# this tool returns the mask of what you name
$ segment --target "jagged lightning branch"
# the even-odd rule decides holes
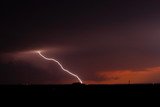
[[[82,83],[83,83],[81,79],[75,74],[64,68],[60,62],[52,58],[48,58],[43,55],[42,55],[41,51],[37,51],[38,54],[43,58],[47,60],[56,62],[61,68],[62,70],[73,76],[78,79],[79,82]]]

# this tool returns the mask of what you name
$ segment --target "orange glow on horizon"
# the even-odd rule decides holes
[[[97,76],[104,78],[104,80],[102,81],[85,81],[89,84],[130,84],[128,83],[132,84],[145,83],[156,83],[160,82],[159,80],[160,74],[160,67],[152,67],[154,68],[150,68],[143,70],[135,71],[127,70],[111,71],[106,71],[97,73]]]

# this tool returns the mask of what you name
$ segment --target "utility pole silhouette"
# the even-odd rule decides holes
[[[131,81],[129,79],[128,84],[131,84]]]

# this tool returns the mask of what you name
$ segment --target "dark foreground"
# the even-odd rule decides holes
[[[84,107],[85,105],[89,104],[89,107],[92,106],[99,105],[95,107],[112,107],[116,106],[121,107],[125,107],[123,106],[129,107],[131,106],[136,107],[141,104],[146,106],[151,105],[151,107],[159,107],[156,105],[160,105],[159,101],[160,97],[160,84],[138,84],[118,85],[89,85],[77,84],[73,84],[71,85],[0,85],[0,102],[1,104],[10,105],[19,105],[22,107],[27,104],[27,105],[32,107],[33,103],[37,105],[35,107],[44,105],[44,107],[47,107],[49,104],[49,107],[57,105],[57,107],[61,107],[60,106],[64,107],[68,105],[69,106],[73,105],[75,107],[80,106]]]
[[[92,97],[97,96],[118,97],[129,97],[127,96],[136,97],[147,97],[156,96],[160,97],[160,84],[137,84],[119,85],[91,85],[77,84],[73,84],[71,85],[0,85],[0,95],[4,97],[49,97],[62,96],[64,97],[69,96],[73,96]]]
[[[98,104],[99,106],[97,107],[101,107],[111,105],[111,107],[116,106],[124,106],[130,107],[130,105],[134,105],[134,107],[137,107],[137,103],[139,106],[140,102],[144,107],[144,104],[148,106],[150,104],[154,107],[153,105],[160,105],[159,103],[160,95],[160,84],[141,84],[115,85],[91,85],[77,84],[74,84],[70,85],[0,85],[0,103],[8,104],[8,105],[12,104],[18,105],[16,104],[24,105],[29,104],[29,106],[33,105],[33,102],[37,106],[37,104],[42,105],[42,104],[46,105],[43,107],[47,107],[48,104],[50,106],[49,107],[53,106],[54,107],[58,103],[58,107],[61,105],[64,107],[64,103],[66,105],[73,105],[74,107],[78,105],[85,106],[83,105],[89,104],[90,106],[93,105],[93,106]]]

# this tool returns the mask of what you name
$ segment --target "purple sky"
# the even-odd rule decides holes
[[[2,5],[1,20],[2,29],[0,43],[0,62],[1,66],[0,71],[0,84],[12,83],[16,84],[31,83],[41,84],[56,83],[71,83],[76,81],[76,79],[65,73],[54,63],[50,62],[47,62],[31,51],[40,49],[45,50],[44,54],[49,57],[57,59],[69,70],[77,74],[87,83],[126,83],[130,80],[137,82],[160,82],[158,78],[160,75],[159,71],[160,63],[160,29],[160,11],[159,0],[108,0],[104,1],[94,0],[90,1],[74,0],[61,1],[57,0],[45,1],[38,0],[36,1],[26,1],[28,2],[21,1],[17,2],[13,1],[3,1]]]

